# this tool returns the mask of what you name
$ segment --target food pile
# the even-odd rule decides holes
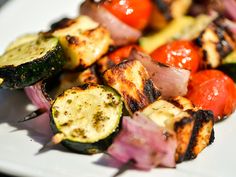
[[[131,161],[136,168],[146,170],[159,166],[170,167],[175,167],[177,163],[196,158],[200,152],[214,141],[214,124],[230,116],[236,108],[236,44],[236,16],[232,7],[236,7],[236,1],[232,0],[219,2],[193,0],[105,0],[99,1],[86,0],[80,7],[80,15],[74,19],[64,18],[51,25],[50,29],[36,34],[27,34],[20,37],[10,44],[0,58],[0,87],[4,89],[24,89],[27,95],[38,109],[26,117],[24,121],[36,118],[42,114],[48,117],[54,135],[51,140],[50,144],[62,144],[73,151],[85,154],[92,154],[105,152],[121,162],[126,163]]]

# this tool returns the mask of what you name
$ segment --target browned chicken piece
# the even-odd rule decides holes
[[[85,84],[90,83],[99,84],[100,82],[98,77],[96,73],[95,66],[95,65],[92,66],[83,71],[78,75],[77,80],[80,84]]]
[[[60,82],[59,87],[56,92],[56,95],[60,95],[62,93],[66,90],[73,87],[78,86],[85,84],[91,83],[96,84],[100,84],[100,81],[96,73],[95,69],[95,65],[93,65],[88,68],[80,72],[65,72],[60,75],[59,82]]]
[[[84,69],[90,66],[103,56],[108,51],[109,47],[112,43],[112,40],[108,31],[108,30],[101,26],[96,22],[86,16],[80,16],[75,19],[64,19],[52,25],[52,29],[49,33],[58,38],[64,50],[67,57],[67,62],[65,66],[66,69],[71,69],[71,70],[75,69],[80,68]]]
[[[105,71],[104,76],[103,76],[106,83],[117,91],[119,92],[119,93],[123,98],[126,107],[130,114],[131,114],[144,108],[150,104],[151,103],[157,100],[157,99],[160,95],[160,91],[155,87],[147,71],[143,65],[137,60],[128,60],[130,61],[125,61]]]
[[[143,110],[142,113],[151,119],[160,126],[164,127],[173,131],[176,133],[177,141],[176,157],[176,162],[181,162],[185,160],[189,160],[194,158],[207,146],[214,140],[214,132],[213,127],[214,123],[213,114],[209,111],[199,110],[193,107],[192,103],[187,99],[182,97],[178,97],[168,101],[160,99],[150,105]]]
[[[213,21],[209,26],[202,31],[195,41],[198,46],[203,50],[204,58],[204,63],[205,67],[210,68],[215,68],[219,66],[222,62],[222,60],[234,50],[236,49],[236,42],[233,36],[230,31],[229,31],[225,25],[225,19],[221,17],[218,17],[217,19]]]
[[[103,57],[96,62],[97,70],[100,75],[104,75],[103,74],[106,70],[111,68],[111,67],[115,66],[115,64],[112,60],[107,57],[109,56],[104,56],[106,57]]]

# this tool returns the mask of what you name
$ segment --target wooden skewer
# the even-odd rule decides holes
[[[117,177],[124,173],[125,172],[129,169],[133,167],[135,163],[136,162],[132,159],[130,160],[121,166],[118,170],[112,177]]]
[[[29,114],[23,118],[23,119],[18,121],[18,123],[21,123],[34,119],[43,114],[48,111],[44,109],[38,109],[34,111]]]
[[[50,141],[43,145],[44,146],[40,149],[39,150],[36,154],[37,155],[38,155],[44,152],[49,148],[54,146],[58,144],[62,141],[64,140],[64,134],[60,133],[55,134],[53,137],[52,137]]]

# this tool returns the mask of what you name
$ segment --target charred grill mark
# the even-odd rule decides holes
[[[219,17],[210,24],[205,30],[201,32],[198,38],[193,41],[201,48],[202,48],[203,54],[203,58],[205,62],[205,68],[207,67],[211,67],[215,68],[216,67],[221,63],[224,58],[234,50],[235,46],[235,41],[230,31],[225,25],[225,21],[224,17]],[[212,46],[209,48],[208,42]],[[207,37],[208,34],[212,34],[208,36]]]
[[[165,139],[165,141],[169,141],[167,140],[171,139],[175,137],[174,134],[171,133],[167,131],[165,131],[164,130],[163,135]]]
[[[214,142],[215,138],[215,133],[213,128],[210,136],[209,144],[208,145],[212,144]]]
[[[79,83],[83,84],[86,83],[95,83],[93,84],[99,83],[99,79],[95,70],[95,65],[94,65],[81,72],[78,78]]]
[[[169,66],[159,62],[156,62],[156,65],[157,63],[160,67],[164,67],[168,68]]]
[[[144,94],[148,99],[150,103],[151,103],[157,100],[157,98],[161,96],[161,95],[160,91],[156,88],[155,87],[153,83],[150,79],[147,80],[143,83],[145,83],[144,86]]]
[[[130,113],[131,114],[147,106],[151,103],[155,101],[160,96],[160,92],[159,91],[154,85],[149,76],[146,70],[140,62],[136,60],[128,60],[122,62],[107,70],[104,74],[104,78],[108,85],[109,85],[118,91],[122,96],[125,102],[125,105],[127,109]]]
[[[204,31],[202,31],[199,36],[200,37],[197,37],[194,41],[197,46],[202,47],[203,43],[202,45],[202,38]]]
[[[176,131],[178,146],[177,144],[176,155],[176,161],[177,163],[181,162],[185,160],[185,158],[189,143],[190,143],[190,139],[192,131],[194,124],[194,119],[190,117],[185,117],[180,120],[180,121],[175,123],[174,128],[175,133]]]
[[[193,121],[193,119],[189,117],[185,117],[183,118],[178,122],[175,123],[174,127],[174,131],[177,131],[179,129],[177,128],[182,128],[187,124]]]
[[[194,148],[198,145],[198,139],[200,134],[200,130],[202,129],[204,125],[210,121],[214,122],[213,121],[213,117],[214,119],[212,112],[210,111],[199,110],[195,112],[190,110],[189,109],[189,114],[192,115],[192,116],[195,120],[193,128],[191,137],[190,142],[187,149],[184,159],[184,160],[188,160],[196,158],[197,154],[194,152]],[[208,141],[208,143],[207,146],[209,143]]]
[[[113,45],[111,45],[110,47],[109,45],[108,54],[113,52],[118,49],[118,47]]]
[[[181,109],[184,109],[184,106],[179,102],[177,101],[179,100],[171,99],[169,100],[167,100],[175,106]]]
[[[85,84],[80,86],[79,88],[81,88],[83,90],[89,89],[88,88],[92,85],[87,83]]]
[[[135,112],[143,108],[145,106],[142,105],[136,100],[132,98],[127,96],[127,99],[126,97],[128,105],[131,111],[134,112]]]
[[[73,45],[79,45],[79,41],[77,37],[68,35],[67,34],[66,39],[68,43],[68,44]]]
[[[115,64],[112,60],[107,57],[103,57],[102,59],[98,60],[98,62],[96,64],[96,71],[98,75],[98,76],[102,76],[105,71],[115,66]]]
[[[167,21],[171,20],[172,19],[172,15],[170,11],[170,7],[171,3],[170,1],[162,0],[155,0],[155,4],[156,4],[158,9],[162,12]]]
[[[76,22],[74,21],[76,20],[73,20],[68,18],[64,18],[60,20],[61,21],[56,22],[51,25],[51,29],[50,32],[54,32],[54,31],[68,27]]]
[[[229,35],[223,30],[225,29],[223,29],[219,27],[220,28],[216,28],[215,31],[215,32],[219,38],[219,41],[216,46],[216,50],[217,50],[219,54],[221,59],[222,59],[227,56],[227,55],[233,51],[233,49],[229,42],[226,40],[225,35]]]
[[[126,69],[131,65],[133,65],[130,63],[136,60],[125,60],[114,67],[119,68],[120,68],[124,70]]]
[[[132,82],[126,79],[124,75],[120,74],[120,78],[121,82],[126,84],[128,89],[129,88],[135,89],[134,93],[136,94],[131,96],[130,95],[128,90],[126,90],[122,91],[122,94],[125,99],[127,103],[127,106],[130,108],[131,112],[135,112],[139,110],[144,108],[148,103],[146,96],[139,90],[136,87]]]

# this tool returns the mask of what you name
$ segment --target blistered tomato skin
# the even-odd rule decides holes
[[[228,116],[235,110],[236,106],[236,88],[232,79],[220,71],[216,70],[204,70],[199,72],[192,75],[192,78],[189,84],[189,90],[187,96],[193,103],[196,106],[206,110],[210,110],[214,112],[215,121],[218,121],[223,119]]]
[[[191,41],[179,40],[178,41],[174,41],[166,44],[158,48],[151,53],[151,57],[155,60],[162,63],[173,66],[179,68],[186,69],[191,71],[191,73],[195,73],[199,68],[202,60],[202,56],[200,51],[197,46],[194,45]]]
[[[144,29],[147,25],[150,17],[151,16],[152,6],[151,0],[106,0],[105,2],[104,0],[103,7],[104,7],[110,12],[123,22],[130,26],[139,30],[140,30]]]

